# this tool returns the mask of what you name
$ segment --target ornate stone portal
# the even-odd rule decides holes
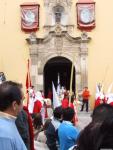
[[[30,50],[31,64],[32,62],[31,69],[31,75],[33,84],[36,88],[36,90],[40,90],[43,89],[43,75],[44,67],[48,61],[52,58],[61,56],[66,58],[73,62],[75,67],[76,73],[75,75],[76,83],[77,90],[81,91],[84,86],[87,86],[88,75],[87,60],[88,52],[87,43],[92,39],[87,36],[87,34],[83,32],[80,37],[72,37],[71,34],[73,32],[74,26],[67,23],[69,22],[64,21],[65,25],[62,23],[62,13],[64,14],[68,19],[69,15],[65,10],[67,11],[71,5],[71,0],[55,0],[53,4],[53,0],[45,0],[45,7],[48,7],[48,10],[52,10],[49,13],[53,15],[53,13],[57,13],[53,10],[57,10],[58,16],[56,17],[61,17],[56,19],[56,22],[53,23],[51,19],[49,21],[51,20],[50,24],[46,23],[44,27],[44,28],[46,35],[44,38],[38,38],[35,33],[31,33],[29,37],[29,38],[26,39],[30,46]],[[65,7],[61,5],[59,6],[59,1],[62,1]],[[70,5],[67,4],[69,3]],[[58,7],[60,8],[59,10]],[[58,13],[60,12],[61,14]]]

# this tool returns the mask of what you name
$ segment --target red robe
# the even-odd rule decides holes
[[[112,105],[110,106],[113,106],[113,102],[112,102],[108,104]]]
[[[99,96],[95,101],[95,105],[94,108],[95,108],[101,104],[101,100]]]
[[[69,102],[67,98],[64,98],[62,101],[62,108],[67,108],[69,106]]]
[[[33,113],[40,113],[40,111],[42,107],[42,103],[38,100],[36,102],[35,100],[33,111]]]
[[[106,98],[102,99],[101,100],[99,96],[95,101],[95,105],[94,108],[95,108],[101,104],[103,103],[107,103],[107,102]]]

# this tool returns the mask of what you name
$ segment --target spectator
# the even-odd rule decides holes
[[[16,126],[15,123],[16,118],[19,113],[22,109],[23,98],[22,85],[18,83],[10,81],[6,81],[1,84],[0,85],[0,149],[3,150],[27,150],[27,149],[21,137],[20,136]]]
[[[102,124],[99,131],[98,143],[96,144],[96,148],[99,149],[113,149],[113,113],[111,117],[111,114],[109,118],[108,116],[108,120],[107,118]]]
[[[20,113],[19,113],[15,122],[18,130],[20,134],[20,135],[22,138],[28,150],[30,150],[30,138],[29,131],[28,118],[27,113],[22,109]]]
[[[63,111],[63,121],[59,127],[58,130],[58,134],[60,145],[60,150],[68,150],[70,147],[75,145],[77,138],[79,134],[79,132],[77,128],[73,126],[72,122],[75,114],[74,110],[72,108],[68,107],[69,108],[65,108]]]
[[[102,131],[104,130],[101,130],[106,128],[101,127],[104,121],[105,121],[109,118],[113,118],[113,107],[108,104],[101,104],[95,108],[92,114],[92,119],[91,123],[90,123],[85,127],[83,131],[81,131],[80,135],[77,141],[77,144],[80,150],[98,150],[97,145],[101,143],[101,141],[99,141],[101,138],[102,133],[103,135]],[[105,130],[104,132],[106,132]]]
[[[46,131],[47,143],[48,146],[50,150],[58,150],[59,145],[58,144],[58,127],[60,126],[62,118],[62,112],[63,114],[62,107],[56,107],[54,111],[53,112],[53,117],[51,122],[48,127]]]

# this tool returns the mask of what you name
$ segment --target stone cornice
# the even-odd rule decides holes
[[[35,33],[31,33],[29,37],[29,38],[26,39],[27,43],[31,45],[37,44],[41,44],[46,43],[52,40],[53,37],[64,37],[68,40],[73,43],[79,43],[77,44],[84,43],[89,43],[91,40],[91,38],[85,35],[84,34],[86,33],[81,33],[83,34],[79,37],[72,37],[66,30],[62,31],[61,29],[61,32],[59,27],[59,31],[50,31],[44,38],[40,38],[36,37],[36,34]]]

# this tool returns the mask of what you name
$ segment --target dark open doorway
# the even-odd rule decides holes
[[[67,90],[71,89],[70,88],[70,82],[71,70],[72,62],[66,58],[64,57],[55,57],[51,59],[46,63],[46,64],[44,68],[44,92],[46,97],[48,93],[49,88],[50,89],[52,89],[52,80],[55,86],[56,88],[57,86],[58,74],[59,72],[60,80],[60,85],[66,87]],[[74,70],[73,77],[73,81],[72,88],[75,93],[75,67]]]

